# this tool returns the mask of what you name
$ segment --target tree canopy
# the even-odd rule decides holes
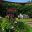
[[[8,2],[4,2],[3,5],[2,9],[1,7],[0,10],[0,11],[4,12],[5,11],[6,13],[7,9],[7,8],[12,7],[13,9],[13,7],[17,9],[16,12],[16,14],[22,13],[23,14],[29,14],[27,15],[32,14],[32,5],[28,6],[30,5],[22,5],[18,4],[18,5],[14,3],[13,4]]]

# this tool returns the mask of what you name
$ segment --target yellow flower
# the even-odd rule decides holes
[[[16,17],[16,21],[19,21],[18,17],[17,19]]]

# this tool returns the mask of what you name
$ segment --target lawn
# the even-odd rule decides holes
[[[19,20],[25,22],[32,21],[32,18],[30,18],[20,19],[16,18],[16,20]]]

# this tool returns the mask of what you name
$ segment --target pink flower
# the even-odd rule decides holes
[[[8,14],[8,16],[10,16],[14,17],[14,14]]]

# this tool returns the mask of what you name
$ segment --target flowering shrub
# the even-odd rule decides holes
[[[6,29],[6,32],[10,30],[10,32],[12,31],[19,32],[29,32],[29,26],[28,26],[23,22],[21,20],[21,23],[19,19],[19,22],[15,21],[14,22],[13,24],[12,20],[10,23],[8,19],[4,18],[2,20],[1,26],[5,31]],[[7,31],[7,29],[8,29],[8,30]],[[11,29],[12,29],[12,30],[11,31]]]

